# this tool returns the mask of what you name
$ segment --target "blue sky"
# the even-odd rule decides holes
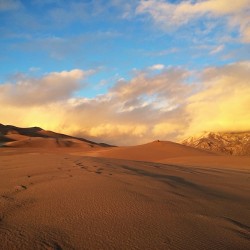
[[[69,70],[73,68],[90,69],[94,68],[99,70],[99,74],[89,80],[95,84],[109,78],[113,79],[115,75],[129,79],[132,68],[142,69],[155,64],[174,65],[192,68],[201,68],[205,66],[226,64],[238,60],[244,59],[247,55],[244,53],[236,58],[230,57],[230,53],[247,45],[233,39],[237,36],[237,27],[224,33],[225,25],[225,17],[215,20],[210,32],[206,30],[211,22],[203,18],[192,20],[189,24],[182,27],[170,27],[170,31],[159,28],[146,13],[135,13],[141,1],[46,1],[2,1],[2,7],[0,19],[1,29],[1,82],[5,81],[8,76],[20,72],[29,74],[31,68],[37,68],[37,74],[42,74],[53,71]],[[222,50],[217,53],[211,54],[218,46],[224,46]],[[182,1],[171,1],[177,3]]]
[[[228,6],[228,1],[224,0],[183,1],[151,0],[85,0],[29,0],[0,0],[0,32],[1,36],[0,45],[0,87],[5,88],[8,83],[15,89],[16,84],[21,81],[38,82],[53,72],[69,72],[76,69],[89,73],[81,81],[82,86],[69,93],[69,98],[93,100],[100,96],[111,95],[112,89],[123,82],[128,85],[143,74],[152,79],[174,69],[187,71],[185,84],[196,84],[198,78],[203,79],[202,75],[207,68],[219,68],[228,67],[228,65],[248,62],[250,47],[249,8],[250,4],[249,0],[241,0]],[[152,100],[151,96],[135,98]],[[29,125],[24,121],[18,121],[22,125]]]

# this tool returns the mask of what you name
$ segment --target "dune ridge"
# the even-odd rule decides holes
[[[61,148],[65,147],[70,148],[82,148],[89,149],[87,148],[109,147],[109,145],[102,143],[98,143],[81,138],[70,136],[64,134],[56,133],[52,131],[46,131],[41,128],[37,127],[25,128],[21,128],[14,126],[10,125],[6,125],[0,124],[0,142],[2,146],[9,147],[32,148]]]
[[[200,156],[217,155],[214,153],[198,149],[195,149],[191,147],[172,142],[168,141],[155,141],[146,144],[134,146],[124,147],[119,147],[103,149],[96,151],[90,153],[90,155],[98,157],[102,157],[122,159],[136,160],[145,161],[158,161],[162,160],[166,158],[171,158],[183,156],[192,157]]]

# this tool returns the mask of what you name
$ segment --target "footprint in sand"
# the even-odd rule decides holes
[[[18,185],[14,187],[15,191],[20,191],[28,189],[27,188],[27,186],[23,185]]]
[[[98,171],[94,172],[98,174],[102,174],[102,172],[103,168],[100,168],[96,170]]]

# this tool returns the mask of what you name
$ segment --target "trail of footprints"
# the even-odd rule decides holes
[[[22,209],[27,206],[31,205],[36,202],[36,198],[24,198],[18,195],[22,193],[27,191],[31,187],[41,183],[51,181],[62,178],[68,178],[73,177],[72,172],[79,171],[79,169],[75,169],[76,167],[90,171],[89,167],[85,167],[80,161],[76,163],[66,157],[64,160],[55,165],[56,168],[48,172],[36,174],[28,174],[23,176],[23,180],[15,185],[9,190],[0,194],[0,231],[1,239],[11,245],[12,234],[16,232],[18,228],[12,228],[8,223],[8,219],[14,213],[20,209]],[[35,239],[38,247],[37,249],[62,249],[60,245],[56,242],[63,242],[63,239],[58,240],[57,234],[54,240],[49,241],[45,240]],[[20,243],[27,238],[23,236],[20,239]],[[58,175],[58,171],[63,172]],[[22,230],[23,234],[25,232]],[[62,245],[67,245],[66,243]]]
[[[113,175],[109,170],[102,165],[98,167],[99,163],[93,164],[93,162],[88,163],[88,161],[83,163],[84,159],[71,159],[66,157],[55,167],[57,168],[50,172],[33,175],[29,174],[25,175],[22,182],[17,184],[10,190],[1,194],[0,195],[0,226],[3,222],[5,217],[10,216],[15,210],[20,209],[27,205],[32,204],[36,199],[22,199],[18,197],[20,193],[24,192],[30,188],[30,187],[43,182],[51,181],[62,178],[70,178],[74,177],[76,173],[79,177],[79,170],[83,173],[93,173],[98,175],[109,176]],[[110,167],[109,164],[105,164],[106,167]],[[57,172],[60,171],[60,174]]]
[[[98,167],[95,165],[91,166],[87,166],[85,165],[81,162],[75,162],[76,166],[80,168],[81,169],[83,169],[89,172],[95,173],[98,174],[102,174],[104,171],[104,169],[100,167]]]
[[[96,165],[93,165],[93,163],[89,164],[87,162],[87,164],[82,162],[82,160],[76,160],[75,162],[74,160],[75,167],[80,168],[82,170],[84,170],[91,173],[108,175],[112,175],[113,174],[109,172],[108,169],[104,168],[104,166],[97,166],[101,164],[97,163]],[[109,166],[109,164],[106,164],[106,166]]]
[[[17,210],[22,209],[22,208],[31,204],[35,202],[35,199],[30,198],[26,199],[19,198],[18,195],[21,192],[25,191],[27,188],[27,186],[25,185],[16,185],[11,191],[7,192],[4,193],[0,195],[0,227],[1,229],[1,225],[4,223],[5,219],[6,218],[12,214]]]
[[[62,162],[60,167],[57,167],[57,170],[63,173],[61,174],[63,175],[59,176],[57,175],[58,179],[59,177],[63,178],[70,177],[74,177],[74,175],[77,171],[77,176],[79,176],[79,170],[84,170],[84,173],[88,173],[105,174],[112,175],[112,173],[108,173],[107,171],[104,172],[105,168],[101,167],[96,166],[99,164],[93,165],[94,164],[83,163],[83,161],[81,160],[74,160],[66,158],[63,159],[67,161],[66,165],[65,162]],[[55,175],[54,178],[56,177]]]

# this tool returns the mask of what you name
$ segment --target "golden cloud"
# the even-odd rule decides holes
[[[89,99],[85,97],[74,97],[73,93],[78,82],[84,80],[86,75],[83,71],[76,71],[53,73],[39,79],[33,83],[36,87],[32,85],[31,79],[26,79],[30,88],[20,88],[19,81],[15,83],[4,83],[0,85],[2,90],[11,85],[12,91],[0,92],[0,110],[1,124],[12,124],[23,127],[32,126],[39,126],[43,128],[73,135],[81,136],[86,138],[118,145],[128,145],[142,143],[156,139],[177,141],[186,137],[205,131],[229,131],[250,130],[250,115],[249,111],[250,103],[250,62],[239,62],[224,66],[207,68],[199,72],[199,83],[195,84],[186,83],[189,76],[192,76],[193,72],[178,68],[169,68],[156,74],[151,75],[151,70],[139,72],[131,81],[120,81],[104,95]],[[43,94],[44,102],[40,96],[39,102],[34,98],[44,91],[47,93],[47,86],[53,93],[48,95]],[[56,87],[50,88],[53,84],[61,86],[67,85],[72,86],[63,91]],[[59,77],[63,83],[53,82]],[[24,104],[24,97],[31,99]],[[21,87],[26,86],[23,81]]]
[[[39,105],[52,102],[56,100],[64,100],[68,98],[76,91],[82,87],[81,84],[83,79],[88,75],[92,73],[92,71],[84,71],[77,69],[71,71],[53,72],[48,74],[40,78],[31,78],[24,75],[20,75],[15,83],[5,83],[0,85],[0,102],[8,103],[14,105],[32,105],[36,104]]]
[[[250,62],[242,62],[233,64],[218,68],[211,68],[204,71],[203,76],[203,83],[204,89],[188,98],[188,103],[186,107],[186,112],[189,117],[191,117],[191,121],[187,129],[184,134],[187,135],[193,134],[205,131],[242,131],[250,129],[250,115],[249,111],[250,103]]]

